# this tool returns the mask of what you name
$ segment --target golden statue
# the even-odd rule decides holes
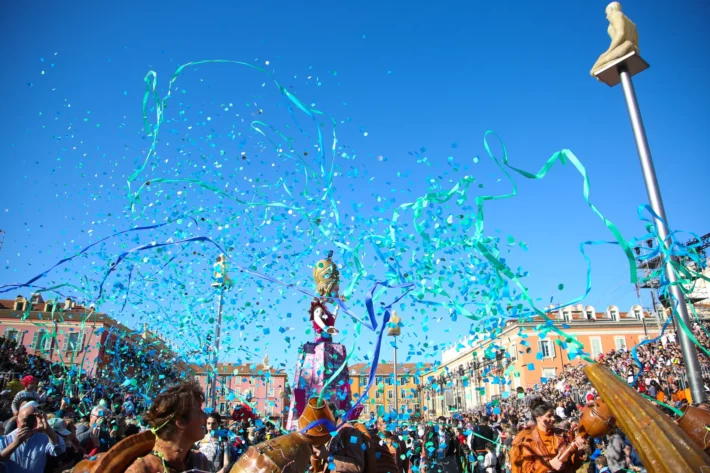
[[[607,51],[601,55],[594,65],[591,70],[591,75],[595,77],[595,72],[603,68],[610,63],[632,52],[639,53],[638,40],[638,36],[636,26],[631,20],[622,13],[620,2],[611,2],[606,9],[606,16],[609,22],[608,33],[611,39],[611,43]]]
[[[335,298],[339,297],[339,272],[337,266],[332,260],[333,252],[329,250],[327,258],[316,263],[313,272],[313,276],[317,286],[315,291],[322,297],[330,297]]]

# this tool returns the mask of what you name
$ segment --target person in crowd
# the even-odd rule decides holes
[[[39,400],[39,394],[37,393],[38,381],[33,375],[27,375],[20,380],[24,390],[19,391],[14,397],[11,406],[13,415],[17,415],[19,411],[21,403],[24,401]]]
[[[496,473],[497,463],[497,457],[494,450],[493,444],[490,442],[486,442],[485,446],[486,452],[482,462],[480,463],[478,468],[481,473]]]
[[[67,422],[63,419],[55,417],[48,419],[49,425],[64,442],[66,447],[65,452],[58,456],[48,456],[47,463],[45,469],[45,473],[60,473],[72,467],[83,458],[84,452],[76,438],[76,428],[73,423]]]
[[[605,454],[611,473],[617,473],[625,470],[627,466],[624,448],[626,444],[624,436],[620,429],[616,429],[609,434],[607,446],[605,452]]]
[[[88,422],[83,422],[78,425],[76,434],[79,442],[83,449],[90,455],[106,452],[117,442],[117,432],[116,425],[112,425],[110,417],[111,413],[109,409],[100,405],[92,408]]]
[[[212,471],[213,467],[211,463],[202,453],[192,451],[193,445],[204,437],[205,430],[206,416],[202,408],[204,401],[204,394],[197,381],[184,381],[169,388],[157,395],[144,417],[155,434],[156,440],[152,452],[144,457],[138,459],[128,468],[127,473],[152,473],[156,472],[177,473],[193,469],[208,471]]]
[[[482,416],[479,421],[473,426],[471,437],[471,449],[473,454],[477,456],[486,456],[486,443],[496,441],[496,436],[493,430],[489,425],[489,416]]]
[[[557,407],[555,410],[555,414],[561,419],[565,419],[568,417],[565,411],[565,406],[564,402],[561,400],[557,403]]]
[[[611,470],[609,469],[608,462],[606,457],[602,455],[599,455],[595,460],[595,464],[597,469],[597,473],[611,473]]]
[[[43,473],[46,465],[48,456],[60,456],[66,449],[64,441],[52,429],[49,425],[46,416],[40,412],[36,403],[32,401],[23,404],[17,415],[17,429],[0,438],[0,465],[5,473]]]
[[[570,441],[568,432],[563,431],[554,428],[555,419],[554,414],[554,406],[541,399],[536,399],[531,402],[530,408],[533,419],[535,423],[535,427],[523,430],[516,437],[511,448],[511,463],[513,467],[513,471],[530,472],[544,471],[544,469],[564,473],[573,473],[581,466],[584,457],[578,453],[573,454],[568,460],[563,462],[559,456]],[[586,441],[578,436],[574,441],[580,450],[586,448]]]
[[[227,445],[227,440],[226,432],[220,432],[221,422],[221,416],[218,412],[213,412],[208,415],[206,422],[206,433],[204,438],[198,444],[198,448],[213,465],[214,472],[225,473],[225,470],[229,463],[229,449]]]

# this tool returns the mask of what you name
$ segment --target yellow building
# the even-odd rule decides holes
[[[362,401],[364,408],[361,415],[366,416],[371,414],[378,415],[384,412],[390,413],[395,410],[395,389],[397,393],[397,403],[400,414],[408,414],[412,419],[421,416],[422,408],[422,393],[423,389],[421,375],[431,370],[431,364],[413,363],[397,363],[397,379],[395,384],[394,363],[380,363],[377,367],[376,378],[369,392],[364,392],[367,386],[370,369],[370,365],[365,363],[358,363],[350,367],[351,390],[354,402],[369,393],[368,397]]]
[[[493,339],[471,338],[463,340],[454,347],[443,351],[441,364],[421,377],[425,387],[421,398],[429,416],[448,415],[453,411],[466,411],[496,399],[513,395],[519,389],[534,389],[541,383],[561,375],[566,365],[577,365],[585,362],[578,356],[571,360],[570,354],[564,347],[574,339],[582,344],[582,350],[595,359],[600,355],[619,349],[630,349],[642,341],[659,336],[663,318],[644,311],[641,306],[635,305],[627,312],[622,312],[614,305],[610,306],[603,312],[596,311],[594,307],[578,305],[547,313],[552,322],[548,326],[540,316],[528,321],[509,321]],[[552,326],[561,329],[566,336],[562,337],[550,330]],[[545,337],[540,334],[549,330]]]

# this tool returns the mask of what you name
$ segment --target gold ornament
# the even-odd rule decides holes
[[[333,251],[329,251],[327,258],[316,263],[312,274],[316,284],[316,292],[322,297],[339,297],[339,272],[337,266],[332,260]]]

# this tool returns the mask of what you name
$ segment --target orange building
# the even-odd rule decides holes
[[[435,381],[426,383],[424,399],[429,415],[439,415],[458,410],[464,411],[515,391],[519,387],[532,388],[546,378],[553,378],[562,373],[566,365],[585,363],[580,356],[570,358],[574,351],[568,351],[571,340],[578,340],[583,346],[583,351],[596,359],[600,354],[623,348],[630,349],[641,341],[659,336],[663,320],[656,316],[651,316],[638,305],[633,306],[628,312],[620,312],[617,306],[610,306],[603,312],[597,312],[594,307],[579,305],[548,313],[548,317],[554,321],[549,325],[539,316],[527,322],[509,321],[493,339],[472,338],[458,343],[456,347],[443,351],[441,365],[435,370],[424,375],[426,379]],[[563,330],[564,337],[551,330],[551,326]]]
[[[421,375],[431,370],[431,364],[415,363],[397,363],[397,379],[395,383],[394,363],[381,363],[377,365],[376,378],[369,392],[364,391],[367,386],[370,369],[370,364],[358,363],[350,366],[350,381],[353,400],[354,402],[369,393],[368,397],[362,401],[364,407],[361,416],[378,415],[384,412],[390,413],[395,410],[395,389],[398,394],[397,402],[400,414],[407,414],[412,418],[418,417],[422,411],[422,395],[423,389]]]

